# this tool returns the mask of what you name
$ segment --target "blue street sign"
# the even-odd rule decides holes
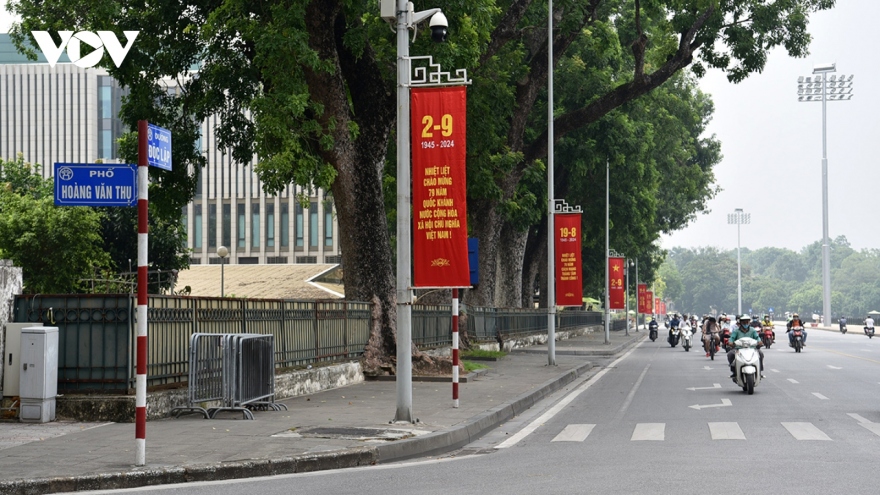
[[[170,171],[172,170],[171,147],[171,131],[149,123],[147,133],[148,165],[153,166]]]
[[[105,207],[120,206],[131,207],[137,205],[137,166],[133,164],[90,164],[54,163],[54,204],[58,206],[101,206]]]

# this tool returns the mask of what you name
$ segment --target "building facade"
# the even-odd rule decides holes
[[[253,169],[254,162],[247,164],[236,163],[217,146],[214,130],[218,123],[213,117],[202,123],[200,146],[208,164],[200,172],[194,200],[183,210],[192,264],[212,264],[221,262],[215,251],[225,245],[230,252],[226,264],[340,263],[341,259],[338,242],[338,228],[331,199],[321,190],[310,190],[291,185],[276,195],[267,195]],[[118,115],[125,90],[103,69],[84,69],[71,64],[65,54],[53,68],[44,59],[32,62],[17,52],[7,34],[0,34],[0,159],[13,160],[20,152],[28,162],[41,164],[43,176],[50,177],[55,162],[86,163],[119,161],[116,141],[126,130]],[[169,93],[177,89],[169,84]]]

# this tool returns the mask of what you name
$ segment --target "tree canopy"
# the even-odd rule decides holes
[[[469,228],[480,241],[479,265],[483,284],[465,296],[474,304],[520,306],[537,272],[524,269],[530,229],[540,222],[541,192],[529,189],[546,172],[542,164],[548,150],[545,97],[549,68],[547,39],[552,39],[555,67],[561,69],[559,99],[554,102],[555,139],[575,159],[557,165],[574,190],[593,197],[594,174],[609,160],[618,176],[633,179],[614,200],[627,215],[616,219],[612,235],[650,268],[660,253],[653,241],[659,231],[679,228],[702,209],[713,191],[711,168],[719,159],[717,142],[698,136],[711,110],[682,72],[689,68],[699,77],[709,67],[723,69],[734,83],[764,68],[769,50],[782,46],[792,56],[805,56],[810,37],[806,30],[810,13],[833,7],[834,0],[558,0],[554,3],[552,36],[547,36],[547,3],[534,0],[448,0],[441,5],[450,22],[448,43],[433,46],[425,35],[414,39],[411,54],[430,54],[444,69],[469,68],[474,82],[469,91],[468,176]],[[347,297],[379,303],[382,328],[376,348],[393,356],[396,301],[389,227],[384,192],[394,183],[389,171],[395,115],[395,38],[378,14],[378,2],[359,0],[288,0],[266,3],[221,0],[167,2],[147,8],[130,0],[53,0],[51,9],[41,0],[13,0],[10,6],[24,21],[10,33],[21,44],[30,30],[90,29],[141,30],[141,34],[120,69],[103,61],[110,74],[131,90],[122,112],[127,124],[146,118],[175,132],[175,162],[188,164],[156,178],[169,186],[159,201],[179,205],[189,201],[201,159],[194,150],[198,124],[210,115],[219,116],[218,142],[243,164],[257,156],[257,171],[269,192],[292,183],[330,188],[337,207]],[[596,270],[595,224],[584,238],[586,273]],[[155,83],[165,76],[179,80],[181,93],[170,96]],[[670,96],[637,106],[626,106],[665,85]],[[676,188],[654,187],[664,175],[683,182]],[[434,6],[422,0],[417,8]]]
[[[789,310],[808,315],[821,312],[823,300],[821,262],[821,241],[815,241],[798,252],[786,249],[770,247],[753,250],[742,249],[742,288],[743,310],[758,313],[766,312],[772,307],[777,315]],[[661,273],[681,277],[682,291],[666,294],[677,303],[677,308],[688,312],[707,313],[712,307],[732,313],[737,309],[737,295],[736,250],[724,251],[713,248],[686,249],[674,248],[661,269]],[[863,318],[868,311],[880,309],[880,249],[853,250],[844,236],[840,236],[832,241],[831,278],[833,319],[843,315]]]

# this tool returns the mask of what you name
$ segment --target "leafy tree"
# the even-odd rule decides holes
[[[83,287],[81,280],[88,277],[95,270],[108,270],[111,266],[110,257],[103,251],[100,230],[101,214],[90,207],[58,207],[54,206],[53,179],[41,179],[38,166],[26,163],[20,154],[15,161],[0,162],[0,257],[11,259],[15,265],[22,267],[25,292],[30,293],[78,293]]]
[[[143,117],[173,130],[176,151],[186,155],[172,174],[158,175],[168,191],[191,192],[195,170],[202,163],[191,145],[197,137],[196,124],[211,114],[219,116],[218,141],[240,163],[259,156],[258,172],[268,190],[276,191],[292,183],[330,188],[336,201],[347,297],[377,302],[382,331],[375,334],[367,354],[381,356],[394,355],[396,304],[389,231],[383,199],[385,159],[394,122],[394,42],[374,3],[361,0],[288,0],[266,3],[183,0],[148,9],[132,0],[97,0],[84,4],[76,0],[56,0],[49,9],[42,0],[13,0],[10,7],[24,19],[11,33],[20,46],[30,30],[89,29],[141,30],[140,36],[120,69],[103,61],[110,74],[131,90],[122,112],[128,125]],[[424,36],[415,42],[412,53],[430,53],[445,67],[473,67],[472,108],[492,110],[478,115],[480,124],[469,131],[469,203],[472,233],[481,240],[480,269],[483,281],[470,303],[492,304],[499,284],[500,300],[520,304],[520,292],[505,289],[521,285],[526,215],[520,215],[535,201],[520,188],[523,178],[541,172],[538,162],[546,156],[547,140],[538,103],[548,75],[545,3],[533,0],[456,0],[443,3],[450,20],[450,43],[432,48]],[[585,38],[601,49],[611,32],[617,38],[629,76],[605,80],[605,86],[571,96],[555,118],[556,140],[601,120],[619,107],[655,90],[689,66],[700,76],[707,66],[727,70],[734,83],[763,68],[768,50],[781,45],[793,56],[804,56],[810,38],[805,29],[810,13],[832,7],[833,0],[730,1],[724,0],[563,0],[555,3],[553,41],[556,66],[571,46]],[[180,95],[168,96],[154,83],[167,75],[183,81]],[[617,168],[628,162],[622,152],[612,156]],[[190,200],[169,192],[168,202]],[[190,78],[192,65],[199,64],[200,71]],[[678,159],[678,167],[691,165]]]

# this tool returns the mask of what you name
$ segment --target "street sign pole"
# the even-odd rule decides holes
[[[148,125],[147,121],[141,119],[138,123],[138,175],[137,179],[138,199],[138,238],[137,311],[137,349],[136,408],[136,466],[144,466],[146,462],[145,452],[147,369],[147,355],[148,343],[147,328],[148,289],[147,285],[148,269],[148,141],[147,137]]]

